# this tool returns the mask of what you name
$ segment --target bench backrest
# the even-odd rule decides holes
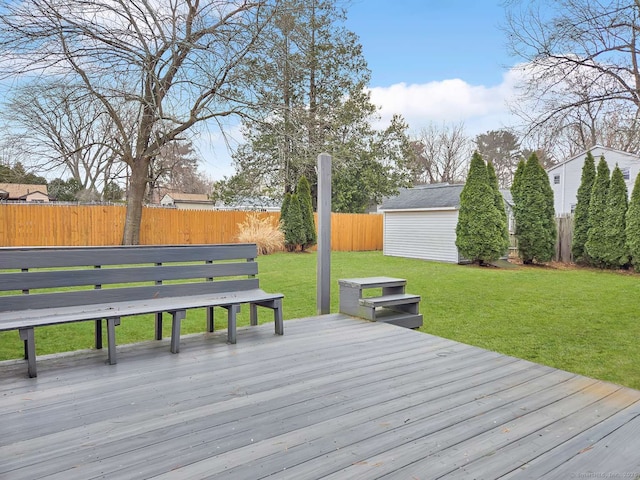
[[[120,301],[136,300],[248,290],[258,288],[257,248],[255,244],[226,244],[218,245],[117,246],[110,247],[0,247],[0,311],[98,304]]]

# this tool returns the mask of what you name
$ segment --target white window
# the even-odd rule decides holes
[[[570,210],[572,214],[575,213],[576,204],[575,203],[571,203],[573,204],[570,204]]]
[[[627,166],[627,168],[622,168],[621,171],[625,180],[629,180],[630,178],[630,170]]]
[[[553,182],[555,184],[560,184],[560,175],[554,175]]]

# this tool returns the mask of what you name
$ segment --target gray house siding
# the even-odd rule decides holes
[[[458,209],[451,208],[439,210],[386,211],[384,217],[383,255],[458,263],[458,251],[455,245],[456,229],[458,218]]]

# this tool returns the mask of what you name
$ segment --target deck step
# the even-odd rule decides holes
[[[387,323],[411,329],[420,328],[423,324],[423,318],[422,314],[414,314],[398,312],[386,309],[376,312],[376,321]]]
[[[378,307],[419,303],[421,299],[420,295],[408,294],[393,294],[384,296],[364,298],[359,299],[360,305],[373,308]]]
[[[366,278],[362,278],[342,279],[338,281],[340,286],[350,287],[360,289],[394,287],[404,287],[406,284],[406,280],[392,277],[370,277]]]

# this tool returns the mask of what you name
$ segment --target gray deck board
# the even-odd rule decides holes
[[[335,315],[286,321],[284,337],[274,335],[271,324],[238,329],[238,344],[226,344],[226,331],[183,337],[180,355],[169,354],[167,340],[119,347],[119,364],[106,366],[101,352],[88,351],[39,358],[39,377],[25,379],[23,362],[0,362],[0,479],[155,479],[222,478],[226,479],[385,478],[567,478],[583,473],[640,473],[640,392],[402,328]]]

